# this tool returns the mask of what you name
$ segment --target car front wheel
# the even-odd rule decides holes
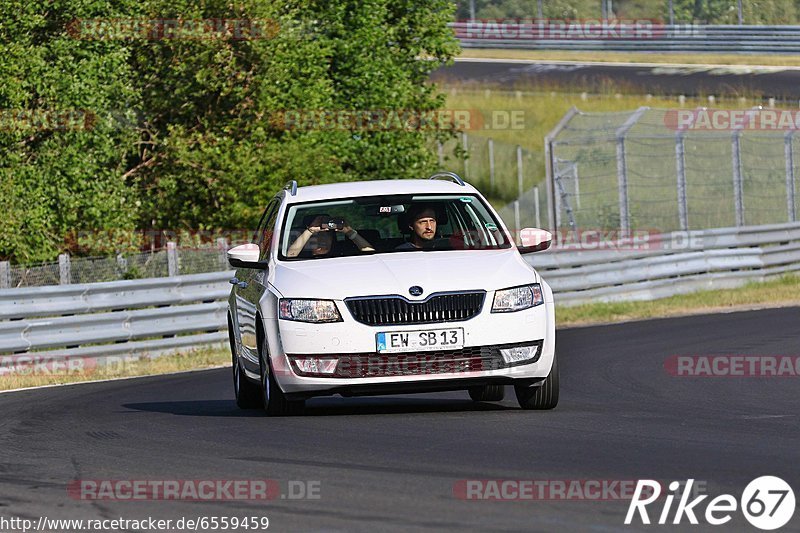
[[[236,402],[238,407],[244,409],[253,409],[261,406],[260,393],[260,387],[246,378],[243,373],[238,360],[235,342],[233,336],[230,317],[228,320],[229,326],[229,340],[232,357],[232,372]]]
[[[289,400],[280,388],[275,379],[268,357],[262,348],[260,356],[261,382],[260,392],[261,394],[261,403],[264,409],[269,416],[276,416],[297,415],[302,414],[305,404],[305,400]]]
[[[549,410],[557,407],[559,396],[559,375],[557,358],[554,353],[553,362],[550,373],[541,385],[533,387],[523,386],[515,386],[515,391],[518,402],[522,409],[539,410]]]

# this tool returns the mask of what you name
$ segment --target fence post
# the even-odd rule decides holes
[[[58,256],[59,264],[59,283],[62,285],[66,285],[71,283],[71,267],[70,256],[67,254],[61,254]]]
[[[178,257],[176,243],[174,242],[168,242],[167,245],[168,272],[169,277],[173,277],[178,276],[179,272]]]
[[[515,223],[514,236],[515,242],[519,243],[519,231],[521,227],[520,206],[519,199],[518,199],[513,202],[514,215]]]
[[[534,195],[535,217],[536,227],[541,228],[540,210],[539,201],[539,189],[537,185],[534,189]]]
[[[227,257],[228,246],[228,242],[226,238],[221,237],[217,239],[217,247],[218,245],[220,264],[223,270],[229,270],[229,265]]]
[[[554,153],[555,145],[555,139],[563,129],[575,115],[579,113],[578,109],[573,106],[559,122],[545,137],[544,141],[546,172],[546,187],[548,215],[548,222],[551,230],[556,231],[559,225],[558,203],[558,195],[554,181],[555,173],[555,157]]]
[[[688,231],[688,222],[687,199],[686,186],[685,163],[685,151],[684,136],[682,132],[676,133],[676,144],[675,149],[676,157],[677,179],[678,210],[680,227],[682,231]]]
[[[624,136],[619,136],[616,141],[617,176],[618,182],[618,200],[619,208],[621,237],[624,238],[629,234],[630,226],[629,204],[627,178],[627,168],[625,155]]]
[[[10,263],[7,261],[0,261],[0,289],[5,289],[11,287],[11,274]]]
[[[630,218],[627,175],[627,167],[625,149],[625,136],[630,129],[634,126],[643,113],[650,108],[644,106],[637,109],[616,132],[616,150],[620,222],[620,227],[621,237],[624,238],[628,236],[631,228],[630,223]]]
[[[555,213],[555,228],[561,227],[562,193],[563,186],[560,182],[561,177],[559,161],[557,157],[553,159],[553,184],[554,194],[553,201]]]
[[[523,197],[523,172],[522,153],[522,149],[520,145],[517,145],[516,149],[517,167],[518,191],[518,199]]]
[[[788,130],[784,136],[785,167],[786,169],[786,188],[787,200],[788,222],[796,222],[795,197],[794,174],[793,147],[793,136],[794,130]]]
[[[444,158],[443,151],[443,143],[439,140],[437,140],[437,151],[439,170],[443,169],[443,162]]]
[[[468,177],[468,160],[469,154],[468,141],[468,137],[466,132],[462,132],[462,145],[464,152],[464,178],[467,179]]]
[[[117,266],[121,274],[127,273],[128,269],[128,262],[122,253],[118,253],[116,257]]]
[[[563,175],[561,169],[558,158],[555,158],[554,162],[555,166],[554,181],[554,185],[556,189],[556,199],[557,225],[556,229],[561,226],[561,219],[560,214],[562,206],[567,216],[567,219],[570,230],[576,231],[577,227],[574,212],[570,204],[567,191],[564,186],[562,178]]]
[[[744,206],[743,202],[741,157],[740,148],[740,142],[741,130],[734,130],[732,137],[732,155],[733,177],[734,199],[736,226],[744,226]]]
[[[493,193],[495,188],[495,171],[494,150],[493,139],[489,138],[488,141],[489,165],[490,169],[490,192]]]

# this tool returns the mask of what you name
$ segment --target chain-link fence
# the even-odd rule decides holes
[[[625,231],[640,229],[668,231],[795,222],[797,209],[795,190],[798,167],[795,155],[800,147],[800,135],[795,135],[797,111],[763,109],[741,110],[669,110],[644,108],[632,112],[614,113],[583,113],[573,109],[545,141],[548,149],[548,178],[553,207],[549,215],[551,227],[568,229],[601,228]]]
[[[455,172],[483,193],[497,209],[506,223],[517,228],[527,226],[541,227],[547,220],[547,200],[541,175],[541,163],[540,154],[511,143],[500,141],[490,137],[460,133],[458,137],[437,145],[440,169]]]
[[[534,153],[517,145],[496,140],[490,137],[460,133],[458,137],[442,144],[439,153],[439,165],[442,170],[455,172],[479,189],[488,198],[499,201],[511,201],[535,184],[536,180],[540,178],[540,168],[536,165]],[[442,154],[452,154],[447,158]],[[456,153],[460,157],[452,157]],[[468,157],[462,158],[462,153]]]
[[[216,245],[203,248],[168,248],[145,253],[118,255],[114,257],[91,257],[71,258],[67,255],[61,255],[58,262],[45,263],[23,266],[0,262],[0,288],[12,288],[104,282],[131,279],[151,278],[222,271],[229,268],[226,256],[227,245],[218,242]]]

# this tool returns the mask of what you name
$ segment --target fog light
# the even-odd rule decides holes
[[[328,375],[333,374],[336,370],[338,362],[337,358],[302,357],[294,359],[295,364],[300,372],[306,374],[323,374]]]
[[[540,348],[538,344],[527,346],[522,346],[500,349],[501,356],[506,364],[510,364],[528,360],[536,357]]]

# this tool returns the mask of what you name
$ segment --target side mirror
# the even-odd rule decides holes
[[[518,247],[519,253],[524,254],[545,250],[550,247],[552,240],[552,234],[548,231],[536,228],[523,228],[519,233],[521,245]]]
[[[231,249],[227,252],[228,263],[235,268],[242,268],[265,269],[266,265],[266,262],[259,262],[260,250],[258,245],[250,243],[238,246]]]

